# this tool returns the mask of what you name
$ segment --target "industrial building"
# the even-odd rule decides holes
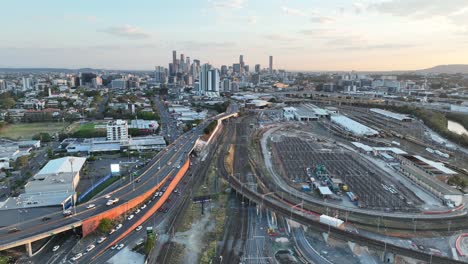
[[[284,118],[288,120],[307,121],[314,121],[319,119],[320,118],[327,117],[331,114],[328,111],[328,110],[320,108],[312,104],[303,104],[298,106],[292,107],[287,107],[283,108],[283,110]]]
[[[330,118],[332,122],[340,127],[345,130],[355,135],[356,136],[358,136],[363,137],[361,136],[369,137],[376,136],[380,133],[379,132],[364,125],[352,119],[342,115],[334,115],[330,117]]]
[[[15,198],[8,198],[12,201],[7,201],[4,205],[2,209],[12,209],[16,207],[29,207],[60,206],[65,207],[71,204],[71,199],[75,197],[75,190],[80,180],[80,172],[86,161],[86,158],[82,157],[74,157],[70,156],[57,159],[51,160],[37,173],[32,178],[25,186],[25,193],[21,194]]]
[[[401,164],[400,169],[402,173],[413,181],[441,199],[445,201],[450,200],[455,207],[463,203],[463,194],[459,191],[451,187],[444,183],[449,177],[455,175],[456,173],[443,165],[443,163],[431,161],[420,156],[404,155],[397,155],[395,156]]]
[[[385,117],[388,118],[403,122],[412,122],[413,119],[407,115],[395,113],[390,111],[385,110],[376,108],[371,108],[370,111],[377,114]]]

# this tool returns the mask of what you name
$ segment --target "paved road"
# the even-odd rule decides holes
[[[141,182],[126,185],[117,190],[112,193],[112,197],[121,199],[117,204],[121,204],[138,196],[151,188],[162,180],[168,175],[172,175],[174,171],[179,169],[181,160],[184,160],[188,153],[193,147],[196,140],[203,132],[203,126],[199,126],[195,131],[192,131],[187,135],[182,136],[164,150],[157,154],[153,160],[147,165],[146,170],[141,176]],[[0,228],[0,246],[17,241],[17,240],[48,232],[57,228],[62,227],[67,225],[80,224],[82,220],[86,219],[98,213],[103,212],[110,208],[105,205],[108,200],[104,197],[97,197],[89,202],[76,207],[76,214],[70,217],[65,218],[59,213],[49,214],[50,220],[44,222],[39,218],[24,222],[18,225],[19,232],[9,233],[10,227]],[[87,209],[86,206],[91,203],[97,206],[92,209]],[[208,120],[205,125],[209,123]]]
[[[178,128],[177,125],[177,121],[173,119],[164,104],[164,103],[160,97],[155,97],[154,100],[155,106],[156,106],[161,119],[160,118],[161,124],[161,129],[162,135],[166,137],[166,138],[169,142],[173,142],[174,140],[180,136],[181,132]]]

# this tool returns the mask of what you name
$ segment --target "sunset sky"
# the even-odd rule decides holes
[[[92,67],[98,68],[150,70],[159,65],[166,67],[172,58],[172,50],[217,66],[235,63],[241,53],[248,65],[260,64],[267,68],[269,54],[273,55],[275,68],[316,71],[325,70],[405,70],[426,68],[441,64],[468,64],[468,0],[326,0],[165,0],[132,1],[116,0],[77,0],[73,1],[55,0],[16,0],[2,2],[0,54],[0,67],[64,67],[69,68]]]

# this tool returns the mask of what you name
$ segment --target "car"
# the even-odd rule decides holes
[[[164,187],[162,191],[165,192],[167,189],[167,187]],[[170,177],[169,180],[171,179]]]
[[[115,250],[118,246],[118,244],[114,244],[111,248],[113,250]]]
[[[138,209],[133,213],[137,214],[141,212],[141,211],[142,210]]]
[[[137,183],[141,182],[142,179],[140,178],[135,181]]]
[[[56,252],[60,247],[60,245],[55,245],[52,250],[54,252]]]
[[[121,250],[124,246],[124,244],[120,244],[117,248],[117,250]]]
[[[88,204],[90,205],[86,206],[87,209],[95,208],[95,204]]]
[[[171,202],[171,200],[172,199],[168,198],[166,200],[167,203]]]
[[[122,228],[122,226],[124,225],[121,224],[117,225],[115,229],[118,230],[121,228]]]
[[[103,242],[107,239],[107,238],[103,236],[101,237],[97,240],[98,245],[99,244]]]
[[[51,219],[50,217],[44,217],[43,216],[42,221],[47,221]]]
[[[177,188],[175,189],[174,190],[174,191],[172,192],[177,193],[179,192]]]
[[[113,234],[116,230],[115,228],[114,228],[110,230],[109,235]]]
[[[139,208],[142,210],[146,208],[147,206],[148,205],[144,204]]]
[[[140,239],[136,244],[136,246],[138,246],[144,243],[144,239]]]
[[[63,210],[63,215],[66,217],[71,216],[73,214],[71,210],[69,209],[64,211]]]
[[[127,219],[130,220],[131,220],[135,217],[134,216],[132,213],[131,215],[129,215]]]
[[[95,248],[95,246],[96,245],[92,244],[86,247],[86,251],[89,252]]]
[[[162,207],[161,206],[158,210],[158,212],[164,212],[164,208]]]
[[[109,195],[104,196],[105,199],[110,199],[111,197],[111,195],[107,194]]]
[[[21,230],[17,228],[12,228],[14,229],[11,229],[7,232],[9,233],[13,233],[18,232]]]
[[[138,226],[135,230],[138,232],[139,231],[143,228],[142,226]]]
[[[81,258],[83,254],[81,253],[76,254],[75,256],[70,259],[73,261],[75,261]]]

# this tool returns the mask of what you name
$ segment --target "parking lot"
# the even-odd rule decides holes
[[[392,176],[370,164],[356,154],[336,146],[331,148],[329,144],[324,145],[320,142],[314,141],[309,141],[295,137],[288,137],[282,136],[278,142],[272,142],[272,153],[276,164],[284,176],[289,181],[299,181],[303,183],[307,182],[309,178],[307,170],[313,171],[319,166],[323,166],[331,179],[340,179],[344,184],[349,186],[349,191],[353,192],[359,199],[359,206],[364,208],[389,211],[417,211],[418,206],[424,204],[413,192],[392,178]],[[347,199],[344,195],[342,199]]]

